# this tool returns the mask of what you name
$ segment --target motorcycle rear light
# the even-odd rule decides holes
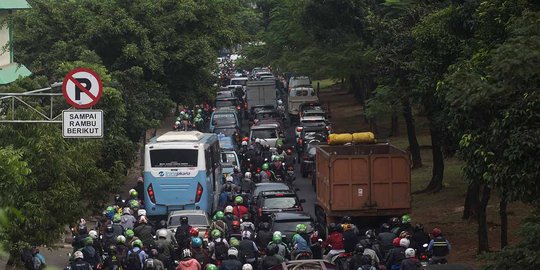
[[[427,256],[426,255],[422,255],[421,258],[422,260],[426,260],[427,258]]]
[[[303,128],[301,127],[297,127],[296,130],[297,132],[301,132]]]
[[[236,109],[239,110],[242,108],[239,106],[237,106]]]
[[[256,172],[257,170],[257,173],[260,173],[261,169],[259,168],[257,168]]]
[[[147,189],[147,192],[150,199],[153,204],[155,204],[156,203],[155,196],[153,189],[152,184],[150,184]]]
[[[258,208],[258,216],[261,217],[262,217],[262,208]]]
[[[203,190],[202,184],[198,183],[196,192],[195,203],[198,203],[200,200],[202,196]]]
[[[303,211],[303,208],[301,204],[300,203],[299,208],[298,206],[299,211]]]

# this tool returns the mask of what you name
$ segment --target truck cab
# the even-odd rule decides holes
[[[291,89],[289,93],[288,102],[288,113],[291,119],[298,119],[299,115],[299,106],[304,103],[311,102],[318,102],[319,100],[316,94],[314,89],[310,87],[297,87]]]

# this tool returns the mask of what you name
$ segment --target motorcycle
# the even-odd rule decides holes
[[[349,253],[340,253],[336,256],[334,257],[332,262],[337,265],[337,269],[345,270],[349,270],[349,261],[352,259],[353,255],[350,251]]]
[[[294,167],[292,165],[288,165],[287,168],[285,178],[286,181],[289,186],[292,186],[292,182],[295,180],[295,176]]]

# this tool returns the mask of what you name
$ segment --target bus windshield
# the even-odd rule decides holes
[[[198,150],[186,149],[158,149],[150,151],[150,156],[151,166],[154,167],[168,168],[175,167],[197,167],[198,161]]]

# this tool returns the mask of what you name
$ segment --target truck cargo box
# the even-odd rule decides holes
[[[374,144],[372,145],[362,145],[340,146],[322,145],[317,147],[316,162],[316,190],[317,202],[327,217],[348,215],[353,217],[368,216],[381,216],[400,215],[411,211],[411,177],[409,155],[405,152],[389,144]]]
[[[247,83],[246,96],[248,105],[248,109],[250,109],[254,106],[263,105],[272,105],[276,108],[276,99],[277,93],[275,80],[271,81],[248,81]]]

